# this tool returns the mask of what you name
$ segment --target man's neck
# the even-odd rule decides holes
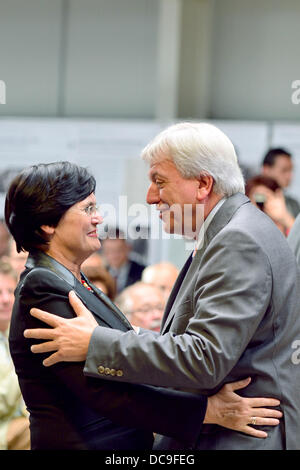
[[[211,207],[209,211],[207,209],[206,217],[204,217],[204,221],[201,227],[200,231],[195,239],[196,241],[196,246],[198,250],[203,242],[205,233],[208,227],[213,219],[215,215],[219,210],[219,209],[225,201],[226,198],[223,196],[217,196],[219,197],[215,198],[214,204],[211,204]]]
[[[207,201],[204,202],[204,220],[207,218],[210,213],[218,203],[220,200],[224,198],[224,196],[213,193],[212,193],[208,196]]]

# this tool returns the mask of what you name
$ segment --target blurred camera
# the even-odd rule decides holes
[[[255,195],[254,193],[254,198],[257,205],[263,212],[264,209],[264,204],[266,201],[266,197],[265,195],[256,193]]]

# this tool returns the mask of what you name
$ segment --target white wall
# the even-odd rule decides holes
[[[60,32],[61,0],[0,0],[0,79],[6,82],[6,105],[0,105],[0,115],[39,115],[43,116],[56,115],[58,107],[58,93]]]
[[[300,78],[299,56],[300,32],[299,24],[300,0],[55,0],[0,0],[0,80],[5,80],[7,96],[6,105],[0,105],[0,116],[52,116],[118,118],[161,118],[166,119],[187,118],[205,119],[298,120],[300,107],[291,103],[292,81]]]
[[[155,79],[157,44],[158,0],[95,0],[70,0],[69,4],[67,33],[65,91],[64,114],[68,116],[74,116],[127,117],[154,117],[155,107],[155,91],[156,83]]]
[[[299,23],[300,15],[300,0],[215,0],[213,28],[214,33],[212,55],[211,86],[211,99],[210,116],[214,118],[245,119],[260,119],[269,120],[286,119],[291,120],[300,118],[300,107],[292,104],[291,99],[292,92],[291,87],[292,81],[300,78],[299,55],[300,33]]]
[[[159,0],[0,0],[0,79],[5,81],[7,90],[6,105],[0,105],[0,115],[13,116],[89,116],[127,118],[154,118],[156,106],[155,99],[157,65]]]

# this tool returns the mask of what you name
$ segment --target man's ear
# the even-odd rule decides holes
[[[55,230],[55,227],[47,225],[43,225],[39,228],[42,230],[48,235],[53,235]]]
[[[264,165],[261,167],[261,171],[262,175],[266,176],[270,176],[270,169],[271,169],[270,165]]]
[[[210,175],[200,175],[198,179],[199,186],[198,187],[197,194],[197,198],[199,202],[203,201],[209,196],[213,189],[214,180],[212,176]]]

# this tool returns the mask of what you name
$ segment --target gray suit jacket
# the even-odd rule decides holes
[[[144,330],[138,335],[131,331],[124,333],[97,327],[93,334],[85,367],[85,374],[99,376],[97,367],[101,365],[122,370],[123,376],[107,379],[196,390],[200,393],[213,394],[225,383],[251,376],[253,382],[240,393],[246,396],[264,396],[279,398],[284,415],[279,426],[266,429],[269,435],[267,439],[256,438],[216,426],[204,426],[198,445],[198,449],[300,449],[300,366],[292,363],[293,342],[300,337],[300,275],[293,255],[285,239],[270,218],[253,206],[245,196],[238,193],[226,200],[213,219],[207,230],[203,246],[192,260],[188,260],[176,282],[166,308],[161,334],[154,334]],[[160,448],[176,448],[175,442],[161,441]]]
[[[287,240],[290,246],[296,257],[297,262],[300,268],[300,214],[299,214],[296,219],[292,228],[287,238]]]

